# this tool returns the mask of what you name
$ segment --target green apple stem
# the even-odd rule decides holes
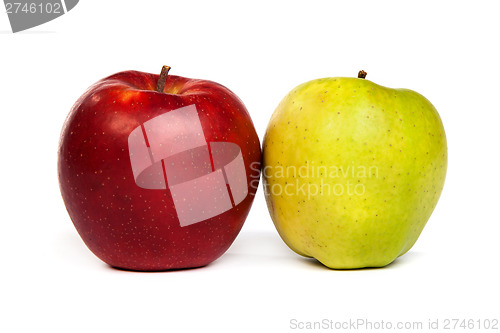
[[[157,86],[156,91],[159,92],[163,93],[164,91],[166,81],[168,74],[168,73],[171,68],[170,66],[165,66],[165,64],[162,68],[157,84]]]
[[[358,72],[358,78],[365,79],[367,74],[368,73],[363,70],[362,70]]]

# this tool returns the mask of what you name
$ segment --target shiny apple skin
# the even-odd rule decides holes
[[[229,248],[241,229],[250,209],[258,186],[261,157],[260,143],[249,113],[239,98],[227,88],[214,82],[169,75],[163,93],[155,91],[159,75],[133,71],[124,71],[105,78],[90,87],[73,106],[63,126],[58,151],[58,174],[61,193],[71,220],[88,248],[100,259],[113,267],[132,270],[153,271],[199,267],[207,265],[218,258]],[[249,193],[241,203],[226,212],[196,224],[180,227],[170,190],[143,189],[136,184],[130,164],[128,137],[131,131],[148,120],[165,113],[195,103],[207,141],[222,141],[235,143],[240,146],[245,166]]]

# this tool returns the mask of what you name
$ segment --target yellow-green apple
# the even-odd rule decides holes
[[[329,268],[344,269],[385,266],[408,251],[415,243],[436,205],[443,188],[447,166],[447,145],[443,125],[436,109],[425,97],[411,90],[386,88],[365,79],[366,73],[361,71],[358,78],[326,78],[309,81],[296,87],[282,100],[271,117],[263,143],[263,180],[269,212],[281,237],[292,250],[306,257],[314,257]]]
[[[161,76],[135,71],[120,72],[103,79],[90,87],[75,103],[63,127],[58,154],[58,173],[61,192],[69,215],[84,242],[97,257],[112,266],[125,269],[149,271],[196,267],[203,266],[215,260],[227,250],[239,232],[250,209],[259,180],[261,154],[259,140],[248,112],[239,98],[227,88],[214,82],[167,75],[169,67],[164,66]]]

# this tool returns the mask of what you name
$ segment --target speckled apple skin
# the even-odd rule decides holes
[[[279,233],[288,246],[299,254],[315,258],[330,268],[345,269],[385,266],[409,250],[417,240],[437,203],[444,185],[447,166],[447,144],[443,126],[437,111],[425,97],[411,90],[386,88],[364,79],[356,78],[326,78],[308,82],[298,86],[283,99],[272,116],[264,139],[263,150],[263,179],[269,211]],[[301,176],[292,172],[276,174],[280,167],[306,167],[310,170],[317,170],[316,174],[303,172]],[[279,188],[289,185],[287,193],[279,193]],[[309,191],[298,190],[303,184]],[[357,192],[352,187],[358,184]]]
[[[206,265],[220,257],[229,247],[238,234],[250,209],[258,184],[261,156],[260,143],[249,114],[240,99],[226,87],[210,81],[190,79],[172,75],[167,77],[164,93],[155,91],[159,75],[127,70],[105,78],[90,87],[73,106],[62,130],[58,154],[58,173],[61,193],[69,215],[84,242],[95,255],[111,266],[129,270],[152,271],[198,267]],[[224,141],[238,144],[242,151],[249,187],[249,195],[238,205],[216,217],[181,228],[178,220],[170,191],[143,189],[136,185],[132,171],[128,148],[128,137],[131,131],[148,120],[175,109],[195,104],[208,142]]]

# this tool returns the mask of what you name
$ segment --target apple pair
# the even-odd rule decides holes
[[[63,127],[58,153],[58,171],[61,192],[68,212],[79,234],[92,252],[109,265],[130,270],[153,271],[204,266],[221,256],[233,242],[245,221],[259,183],[261,156],[260,143],[250,116],[240,99],[228,89],[217,83],[168,75],[169,67],[164,66],[160,75],[131,71],[114,74],[92,85],[75,103]],[[315,258],[331,268],[354,268],[386,265],[411,248],[432,212],[443,186],[446,169],[446,141],[442,124],[434,107],[423,96],[411,91],[384,88],[362,78],[329,78],[304,83],[288,94],[273,114],[264,140],[263,151],[265,194],[271,216],[283,240],[297,253]],[[350,183],[357,192],[346,191]]]

